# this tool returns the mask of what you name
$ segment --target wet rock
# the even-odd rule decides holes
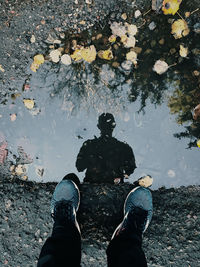
[[[149,26],[149,29],[153,31],[156,27],[156,23],[153,21],[149,24],[148,28]]]

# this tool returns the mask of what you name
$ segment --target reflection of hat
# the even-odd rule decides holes
[[[98,125],[97,125],[100,130],[112,130],[114,129],[116,125],[115,120],[113,115],[109,113],[104,113],[100,115],[98,121]]]

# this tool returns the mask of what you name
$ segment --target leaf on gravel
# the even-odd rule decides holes
[[[36,72],[39,67],[39,65],[33,62],[31,65],[30,69],[34,72]]]
[[[181,57],[187,57],[188,53],[188,48],[187,48],[182,45],[180,45],[180,48],[179,53]]]
[[[34,100],[30,99],[23,99],[24,104],[27,109],[32,109],[33,108],[35,104]]]
[[[197,141],[197,145],[200,149],[200,140]]]
[[[17,115],[14,113],[10,115],[10,119],[12,122],[16,120]]]
[[[71,59],[70,55],[66,54],[65,54],[61,56],[61,62],[65,65],[70,65],[71,63]]]
[[[4,141],[0,143],[0,164],[4,164],[4,160],[5,161],[8,154],[8,152],[6,148],[7,148],[7,143],[8,142]]]
[[[139,179],[138,181],[140,186],[145,187],[146,187],[146,188],[151,186],[153,182],[153,178],[151,176],[147,175],[148,176],[145,176]]]
[[[162,6],[162,10],[165,15],[174,15],[179,9],[180,3],[181,5],[182,0],[164,0]]]
[[[137,54],[133,51],[131,51],[126,54],[126,59],[132,61],[134,65],[137,65]]]
[[[81,55],[84,60],[90,63],[94,61],[96,58],[96,53],[97,55],[96,49],[94,45],[89,46],[91,47],[83,48],[81,51]]]
[[[175,39],[179,39],[189,34],[190,30],[189,29],[186,21],[181,19],[177,20],[172,24],[172,29],[171,33],[172,33]]]
[[[98,51],[98,54],[99,58],[107,60],[109,60],[113,59],[113,54],[111,49],[107,49],[109,50],[102,50]]]
[[[3,69],[2,65],[0,65],[0,70],[1,72],[5,72],[4,67]]]
[[[59,62],[61,56],[61,52],[57,49],[53,50],[52,50],[49,55],[51,59],[52,62],[57,63]]]
[[[168,65],[165,61],[159,60],[157,60],[154,65],[153,70],[154,71],[158,74],[160,74],[160,75],[164,73],[168,70],[169,66]]]

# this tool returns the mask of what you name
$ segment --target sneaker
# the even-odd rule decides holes
[[[78,210],[80,202],[80,194],[79,190],[77,186],[73,181],[69,180],[62,180],[56,187],[53,194],[51,202],[51,214],[55,222],[56,220],[59,221],[71,222],[77,224],[76,217],[76,213]]]
[[[125,201],[124,208],[124,218],[122,222],[116,229],[112,237],[112,239],[117,235],[125,231],[130,233],[134,233],[136,232],[141,235],[146,231],[152,218],[153,209],[152,196],[150,191],[146,188],[138,186],[139,187],[134,188],[128,195]]]

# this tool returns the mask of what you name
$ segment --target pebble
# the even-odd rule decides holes
[[[153,20],[149,25],[150,26],[148,26],[150,30],[154,30],[156,28],[156,24]]]

